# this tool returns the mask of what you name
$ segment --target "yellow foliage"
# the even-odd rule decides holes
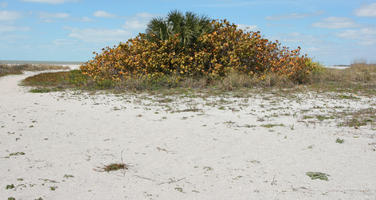
[[[179,40],[177,34],[166,40],[149,41],[145,34],[140,34],[136,37],[131,39],[112,48],[106,47],[100,54],[96,53],[94,58],[81,66],[82,72],[96,79],[110,79],[118,81],[132,77],[139,77],[143,76],[152,77],[157,77],[165,75],[190,76],[209,76],[214,78],[228,75],[231,71],[235,71],[264,78],[266,73],[273,72],[285,76],[294,81],[301,83],[306,82],[308,76],[316,67],[306,55],[300,55],[300,48],[293,50],[283,47],[278,42],[271,42],[266,39],[262,38],[259,32],[244,32],[225,20],[212,22],[214,29],[212,33],[202,35],[193,46],[186,47],[179,45]]]

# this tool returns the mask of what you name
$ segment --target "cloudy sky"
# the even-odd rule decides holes
[[[356,60],[365,60],[376,63],[376,0],[216,0],[193,0],[187,1],[165,0],[140,0],[136,1],[120,0],[0,0],[0,60],[34,60],[57,61],[86,61],[92,57],[92,51],[99,51],[102,47],[115,45],[144,31],[148,20],[156,16],[164,16],[171,10],[191,11],[217,19],[225,18],[245,29],[260,31],[267,39],[278,40],[283,44],[292,48],[301,46],[303,50],[317,61],[327,65],[338,64],[349,64]]]

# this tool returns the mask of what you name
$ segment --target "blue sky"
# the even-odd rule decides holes
[[[284,45],[293,48],[301,46],[304,52],[318,61],[326,65],[339,64],[349,64],[356,60],[365,60],[369,62],[376,62],[376,0],[216,0],[194,0],[186,1],[164,0],[140,0],[136,1],[120,0],[0,0],[0,60],[32,60],[55,61],[86,61],[92,58],[92,52],[97,51],[106,46],[111,46],[128,39],[144,31],[148,20],[157,16],[165,16],[170,10],[191,11],[217,19],[225,18],[244,29],[261,31],[262,35],[269,39],[278,40]]]

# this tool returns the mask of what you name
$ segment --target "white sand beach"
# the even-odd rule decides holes
[[[22,80],[36,72],[20,75],[0,77],[0,199],[14,198],[18,200],[41,199],[65,200],[70,199],[112,200],[123,199],[189,199],[222,200],[233,199],[239,200],[254,199],[363,199],[376,200],[376,127],[368,125],[357,128],[339,125],[345,120],[334,116],[369,108],[376,108],[376,97],[358,96],[351,98],[340,98],[338,93],[316,93],[312,92],[289,94],[255,93],[245,97],[221,96],[204,98],[184,95],[171,96],[140,94],[91,94],[86,92],[72,91],[41,94],[29,93],[30,88],[17,85]],[[130,169],[111,172],[101,172],[100,168],[108,164],[121,162],[128,164]],[[328,180],[311,180],[305,172],[320,172],[328,174]],[[341,144],[336,142],[337,137],[345,141]]]

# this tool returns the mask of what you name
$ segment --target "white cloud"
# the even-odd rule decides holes
[[[25,2],[30,2],[41,3],[56,4],[60,4],[68,2],[73,2],[77,0],[22,0]]]
[[[151,18],[157,16],[149,13],[139,13],[134,16],[127,19],[123,27],[124,29],[129,30],[145,30],[147,25]]]
[[[122,26],[126,29],[132,30],[136,30],[146,28],[146,23],[143,22],[139,20],[135,19],[136,20],[128,20],[126,21],[124,26]]]
[[[131,32],[125,30],[119,29],[91,29],[93,28],[84,29],[70,28],[71,32],[68,37],[75,38],[81,40],[85,42],[99,43],[114,42],[119,42],[128,40],[131,36]]]
[[[28,31],[31,29],[28,27],[22,27],[10,25],[0,25],[0,33],[10,32],[21,31]]]
[[[371,45],[375,45],[376,43],[376,28],[372,28],[368,27],[367,28],[363,28],[357,29],[347,30],[340,33],[337,36],[341,38],[357,41],[360,45],[364,45],[366,46]]]
[[[265,19],[270,20],[281,20],[296,19],[300,19],[313,16],[317,16],[323,14],[323,12],[321,11],[316,11],[318,12],[310,13],[293,13],[282,15],[267,16]]]
[[[152,18],[156,16],[156,15],[151,14],[146,12],[141,12],[143,13],[138,13],[137,12],[136,17],[145,18]]]
[[[0,2],[0,7],[2,8],[6,8],[8,5],[8,3],[6,2]]]
[[[77,40],[67,39],[57,39],[53,41],[53,44],[57,46],[67,46],[71,45],[69,46],[75,45],[77,44]]]
[[[81,41],[98,44],[101,43],[117,43],[126,41],[138,32],[145,29],[148,22],[154,15],[147,13],[140,13],[128,18],[122,28],[115,29],[111,29],[89,28],[84,29],[76,28],[66,28],[71,31],[68,37],[77,39]]]
[[[284,43],[287,43],[297,45],[307,45],[311,47],[312,48],[316,46],[322,46],[323,44],[327,44],[322,38],[321,36],[310,35],[308,34],[304,34],[297,32],[290,32],[292,33],[281,34],[273,37],[272,40],[278,40]]]
[[[83,17],[79,20],[82,22],[92,22],[93,20],[91,18],[87,17]]]
[[[247,31],[247,32],[251,31],[255,31],[259,29],[258,28],[257,25],[250,25],[242,24],[238,24],[237,26],[238,28],[244,30],[242,31]]]
[[[17,12],[11,11],[7,11],[3,10],[5,11],[0,11],[0,21],[13,21],[20,18],[21,16],[21,14]]]
[[[107,12],[105,11],[100,10],[93,13],[95,14],[92,14],[96,17],[107,18],[111,18],[115,17],[115,15]]]
[[[362,7],[355,10],[355,14],[356,16],[365,17],[376,17],[376,3],[370,3],[372,4],[362,6]]]
[[[67,13],[41,13],[39,14],[40,20],[41,18],[44,22],[48,22],[48,23],[52,22],[56,19],[66,19],[70,17],[71,16]]]
[[[313,27],[324,28],[334,29],[349,28],[353,28],[358,26],[352,19],[344,17],[328,17],[319,22],[312,24]]]
[[[250,1],[234,1],[230,0],[228,1],[212,1],[216,3],[202,4],[197,6],[202,7],[219,8],[239,7],[244,7],[258,4],[258,2],[256,1],[248,2]]]

